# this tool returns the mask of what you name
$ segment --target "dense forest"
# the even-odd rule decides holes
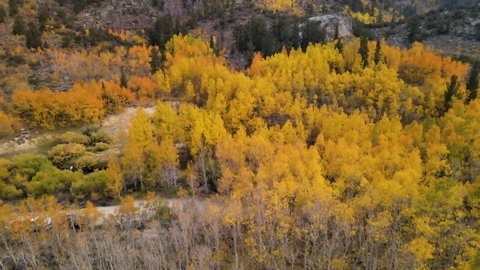
[[[51,1],[0,0],[0,91],[0,135],[6,143],[25,130],[53,134],[50,139],[32,150],[3,152],[0,162],[0,263],[1,269],[479,269],[480,265],[480,134],[479,63],[477,59],[452,59],[413,39],[409,49],[392,46],[370,34],[365,22],[356,21],[355,36],[341,37],[337,26],[331,38],[326,30],[311,22],[302,23],[301,14],[327,8],[312,5],[315,1],[256,1],[254,7],[263,11],[233,28],[231,40],[204,30],[197,26],[214,19],[220,24],[230,24],[225,15],[239,12],[234,1],[202,1],[201,7],[184,0],[188,14],[170,14],[160,17],[144,32],[95,28],[76,29],[64,11],[80,13],[90,6],[100,6],[102,1]],[[352,16],[382,13],[382,20],[402,20],[400,12],[374,1],[352,1],[347,3]],[[105,119],[133,108],[136,112],[115,133],[105,130]],[[231,61],[237,53],[246,59],[244,69]],[[167,9],[168,1],[152,1],[157,9]],[[115,209],[107,214],[102,207],[106,205]]]

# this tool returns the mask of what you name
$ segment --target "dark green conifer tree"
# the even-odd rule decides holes
[[[122,69],[121,73],[120,82],[120,86],[124,88],[128,88],[128,79],[126,73],[124,69]]]
[[[162,54],[160,52],[157,47],[153,47],[151,51],[151,59],[150,63],[151,65],[151,73],[153,74],[160,70],[163,64]]]
[[[27,48],[32,49],[41,48],[42,46],[42,33],[35,23],[29,23],[28,25],[28,29],[25,34],[26,38],[26,44]]]
[[[456,75],[452,75],[451,79],[447,86],[447,89],[444,95],[444,103],[443,107],[440,112],[440,116],[443,116],[448,112],[452,105],[452,102],[453,98],[457,92],[459,85],[458,77]]]
[[[476,61],[472,66],[466,86],[467,90],[467,97],[466,102],[468,103],[473,100],[477,98],[478,93],[478,89],[480,85],[479,81],[480,73],[480,62]]]
[[[2,6],[0,6],[0,23],[4,23],[6,19],[6,12],[4,7]]]
[[[9,16],[11,16],[12,17],[17,15],[18,13],[18,0],[10,0],[8,1],[9,9]]]
[[[369,53],[368,42],[368,38],[364,36],[362,36],[360,42],[359,54],[361,55],[362,60],[362,64],[363,68],[366,68],[368,66],[369,62]]]
[[[376,45],[375,53],[374,57],[374,61],[377,66],[380,63],[382,54],[381,53],[381,40],[377,40]]]
[[[16,35],[21,35],[25,34],[26,28],[24,19],[20,16],[16,16],[14,20],[13,27],[13,34]]]

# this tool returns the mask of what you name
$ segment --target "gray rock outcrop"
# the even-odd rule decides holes
[[[343,12],[339,13],[329,14],[312,17],[308,18],[308,22],[317,24],[319,27],[324,29],[326,33],[326,41],[332,41],[335,37],[335,33],[338,26],[338,34],[340,38],[344,37],[351,36],[353,31],[352,18],[347,14]]]

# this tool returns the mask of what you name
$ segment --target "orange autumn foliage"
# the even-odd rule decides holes
[[[137,98],[141,104],[145,104],[149,102],[153,101],[161,96],[158,91],[158,84],[153,80],[146,76],[140,77],[130,77],[128,84],[129,89],[132,89],[133,92],[136,93]]]
[[[30,122],[33,126],[37,126],[52,129],[56,127],[79,126],[85,124],[98,124],[105,113],[104,102],[99,94],[89,91],[82,87],[74,87],[71,91],[65,92],[53,92],[48,89],[38,91],[28,90],[22,90],[16,91],[12,97],[15,109],[20,116]]]

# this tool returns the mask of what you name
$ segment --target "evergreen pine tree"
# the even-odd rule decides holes
[[[151,67],[151,73],[153,74],[157,72],[162,66],[163,61],[162,56],[162,55],[158,49],[157,47],[153,47],[151,51],[151,63],[150,61]]]
[[[447,113],[451,107],[453,98],[456,93],[459,86],[458,78],[456,75],[452,75],[451,79],[447,86],[447,89],[444,95],[444,105],[440,114],[440,116],[446,115],[444,114]]]
[[[215,37],[217,36],[211,36],[210,41],[210,46],[216,56],[219,56],[221,51],[221,45],[219,44],[219,40]]]
[[[28,25],[28,29],[25,34],[26,38],[26,44],[27,48],[32,49],[41,48],[42,46],[42,41],[41,36],[42,38],[42,33],[38,27],[33,23],[29,23]]]
[[[377,40],[376,45],[375,53],[374,57],[374,61],[377,66],[380,63],[381,59],[381,40]]]
[[[362,37],[361,38],[359,52],[359,53],[361,56],[362,60],[362,64],[363,68],[366,68],[368,66],[369,62],[368,57],[369,57],[368,38],[364,36]]]
[[[477,41],[480,41],[480,24],[476,24],[478,25],[475,25],[474,34],[475,37]]]
[[[13,17],[14,16],[18,14],[18,0],[10,0],[8,1],[9,9],[9,16]]]
[[[178,30],[180,26],[179,20],[176,25],[173,19],[169,14],[168,16],[164,16],[157,19],[153,27],[148,31],[148,35],[151,46],[152,45],[158,46],[162,50],[164,50],[166,42],[172,38],[174,34],[178,33]]]
[[[165,0],[152,0],[152,5],[156,7],[157,8],[159,9],[157,10],[163,10],[165,2],[163,1]]]
[[[127,88],[128,86],[128,79],[126,73],[124,69],[122,69],[120,80],[120,86],[124,88]]]
[[[334,40],[338,40],[340,38],[339,35],[339,23],[336,24],[336,25],[334,37]]]
[[[50,15],[49,16],[49,12],[48,7],[44,6],[41,6],[38,12],[38,19],[40,27],[40,30],[43,32],[45,29],[45,27]]]
[[[409,30],[408,39],[409,43],[412,43],[420,40],[419,36],[420,28],[420,20],[417,15],[408,22],[408,26]]]
[[[6,12],[3,6],[0,6],[0,23],[4,23],[6,19]]]
[[[479,85],[480,67],[479,68],[480,64],[477,60],[472,66],[466,86],[468,95],[467,96],[466,102],[468,103],[473,100],[477,98]]]
[[[326,41],[326,32],[325,28],[321,27],[321,24],[317,22],[312,22],[308,20],[307,21],[303,32],[301,46],[303,51],[305,51],[309,43],[319,43],[324,44]]]
[[[26,29],[24,20],[23,19],[21,16],[16,16],[14,20],[13,27],[13,34],[16,35],[21,35],[25,34]]]
[[[344,47],[343,43],[341,39],[337,39],[339,40],[336,42],[335,48],[341,53],[343,53],[343,49]]]

